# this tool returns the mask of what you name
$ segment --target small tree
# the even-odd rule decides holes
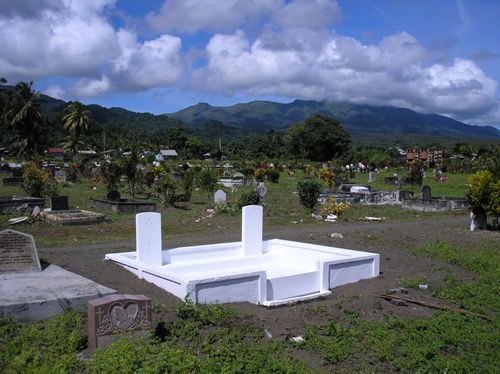
[[[469,191],[467,197],[472,208],[477,214],[489,214],[492,219],[495,226],[498,226],[498,217],[500,214],[500,180],[494,177],[490,171],[486,170],[482,170],[472,175],[469,179],[470,186],[469,187]]]
[[[25,166],[23,172],[22,178],[23,178],[22,186],[23,190],[31,196],[36,197],[41,197],[47,192],[49,185],[49,180],[50,176],[48,172],[40,168],[36,163],[32,162],[28,162]]]
[[[217,188],[219,177],[215,169],[210,168],[209,166],[205,166],[198,173],[196,177],[196,183],[197,187],[201,189],[205,193],[207,197],[208,205],[210,208],[213,196]]]
[[[191,200],[192,194],[194,187],[195,178],[195,174],[192,169],[187,169],[184,173],[182,177],[181,182],[182,188],[185,195],[186,201],[188,202]]]
[[[100,165],[100,174],[103,180],[107,187],[108,191],[112,190],[116,188],[120,180],[121,172],[120,164],[117,162],[112,160],[102,159]]]
[[[137,149],[133,149],[127,156],[122,159],[121,164],[122,173],[127,179],[129,190],[130,195],[134,197],[135,195],[135,190],[139,179],[142,173],[139,168],[140,160],[139,153]]]
[[[175,204],[175,198],[177,186],[176,182],[170,173],[162,173],[156,177],[158,178],[155,183],[155,188],[156,192],[160,195],[160,198],[166,207],[169,204]]]
[[[302,204],[306,208],[313,209],[316,205],[318,203],[318,199],[320,195],[322,188],[321,184],[317,181],[303,181],[298,183],[298,190],[299,198]]]

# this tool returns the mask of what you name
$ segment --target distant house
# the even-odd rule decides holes
[[[64,148],[48,148],[47,154],[51,157],[59,160],[63,160],[65,151]]]
[[[407,162],[418,161],[422,161],[426,166],[431,167],[437,165],[442,164],[443,158],[443,151],[435,149],[407,149],[406,152],[406,156]]]
[[[157,162],[158,161],[173,160],[177,158],[178,156],[177,152],[175,150],[171,149],[167,150],[160,150],[158,154],[157,154],[155,158]]]

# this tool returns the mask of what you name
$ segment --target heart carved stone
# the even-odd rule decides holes
[[[137,304],[133,302],[129,302],[123,305],[121,304],[116,304],[110,307],[109,314],[113,322],[118,328],[122,328],[126,329],[131,326],[134,322],[137,316],[139,308]]]

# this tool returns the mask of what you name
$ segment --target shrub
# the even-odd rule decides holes
[[[259,168],[255,171],[254,175],[256,180],[260,182],[262,182],[263,181],[266,174],[266,170],[262,168]]]
[[[221,202],[214,204],[214,209],[217,214],[230,214],[232,213],[232,209],[231,208],[227,203],[228,202]]]
[[[238,202],[238,205],[239,209],[243,208],[244,206],[251,205],[256,205],[260,204],[260,196],[257,190],[253,190],[251,191],[246,193],[242,193]]]
[[[343,213],[349,209],[350,205],[346,203],[342,202],[338,203],[334,201],[332,197],[329,197],[326,203],[321,206],[320,213],[322,215],[332,215],[330,214],[337,215],[337,216]]]
[[[482,171],[479,171],[471,176],[469,180],[470,185],[467,197],[471,206],[474,210],[489,213],[496,225],[498,222],[498,217],[500,214],[500,180],[494,177],[492,173],[486,169]]]
[[[324,182],[327,187],[330,188],[333,186],[333,182],[334,174],[329,168],[321,168],[320,171],[320,177]]]
[[[306,208],[313,209],[316,205],[318,203],[318,199],[320,195],[322,188],[320,183],[316,181],[303,181],[298,183],[298,192],[300,201],[302,205]]]
[[[268,169],[266,175],[267,173],[267,180],[268,180],[273,183],[278,183],[279,181],[280,174],[278,170],[272,169]]]
[[[35,162],[30,162],[25,165],[23,173],[23,179],[22,186],[23,190],[31,196],[38,197],[42,197],[47,191],[49,179],[50,176],[48,172],[40,168]]]
[[[175,204],[175,196],[177,187],[176,182],[171,175],[172,174],[163,173],[158,175],[155,184],[155,189],[160,199],[166,207],[169,204]]]

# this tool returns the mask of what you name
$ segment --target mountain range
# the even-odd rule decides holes
[[[469,137],[496,138],[500,137],[500,131],[491,126],[481,127],[468,125],[445,116],[434,114],[422,114],[409,109],[386,106],[380,106],[362,105],[344,102],[314,101],[296,100],[286,104],[267,101],[256,101],[224,107],[218,107],[203,103],[198,104],[173,113],[165,114],[170,118],[174,118],[193,125],[202,124],[208,120],[217,121],[229,126],[261,132],[271,128],[284,130],[294,123],[303,121],[316,114],[322,114],[339,120],[350,134],[414,134],[447,137]]]
[[[157,115],[149,113],[140,113],[117,107],[107,108],[94,104],[85,106],[91,111],[93,120],[104,127],[115,126],[140,132],[153,132],[172,125],[182,125],[191,129],[195,135],[209,138],[226,137],[234,137],[255,133],[263,133],[270,129],[285,131],[292,124],[303,121],[316,114],[322,114],[337,119],[354,138],[378,137],[407,138],[414,136],[432,138],[481,139],[500,140],[500,131],[490,126],[483,127],[468,125],[445,116],[434,114],[422,114],[409,109],[386,106],[362,105],[344,102],[296,100],[290,103],[280,103],[268,101],[255,101],[223,107],[201,103],[188,107],[177,112]],[[58,122],[68,102],[40,94],[41,108],[51,122]],[[8,86],[2,86],[0,91],[12,89]]]

